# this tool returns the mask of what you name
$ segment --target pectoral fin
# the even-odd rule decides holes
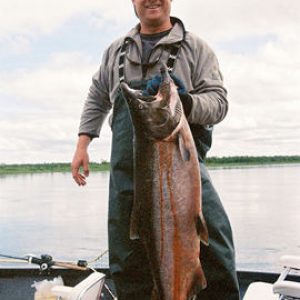
[[[197,299],[197,297],[195,297],[199,292],[207,287],[207,282],[202,268],[201,264],[200,264],[193,275],[193,279],[189,293],[189,295],[188,299],[192,300],[193,299]]]
[[[185,143],[184,139],[182,135],[183,134],[179,134],[179,141],[178,139],[180,153],[183,161],[189,161],[190,159],[190,152],[186,146]]]
[[[197,225],[197,231],[201,241],[204,245],[208,246],[209,242],[209,238],[208,231],[207,227],[206,222],[201,212],[197,218],[197,222],[196,227]]]

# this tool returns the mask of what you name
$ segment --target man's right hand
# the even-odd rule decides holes
[[[85,135],[80,135],[78,141],[77,147],[71,164],[71,169],[73,178],[78,185],[82,186],[86,185],[86,179],[89,175],[89,157],[88,152],[87,150],[91,140],[89,136]],[[81,166],[83,170],[83,174],[79,171]]]

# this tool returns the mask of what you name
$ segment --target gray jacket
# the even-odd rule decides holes
[[[173,27],[169,34],[161,39],[154,48],[151,54],[147,71],[143,78],[142,72],[141,59],[142,47],[139,32],[139,24],[134,28],[125,36],[112,43],[103,55],[102,62],[98,71],[93,77],[92,82],[86,102],[82,113],[79,134],[87,134],[93,137],[98,137],[105,118],[108,114],[118,94],[119,86],[119,78],[118,67],[120,50],[125,38],[130,38],[132,42],[129,43],[124,64],[125,78],[126,82],[139,81],[143,79],[148,79],[160,73],[161,61],[166,62],[169,56],[170,47],[167,46],[182,40],[181,48],[172,73],[183,82],[187,90],[192,97],[192,108],[188,120],[191,124],[212,125],[217,123],[224,119],[228,109],[228,103],[226,98],[227,92],[223,86],[222,77],[217,59],[214,53],[205,42],[190,32],[185,32],[182,22],[178,19],[172,17]]]

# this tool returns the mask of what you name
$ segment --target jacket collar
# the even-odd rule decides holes
[[[183,24],[181,20],[175,17],[171,17],[171,22],[173,26],[169,34],[165,37],[160,40],[158,44],[170,44],[181,41],[184,39],[185,35],[185,29]],[[126,38],[134,40],[137,44],[140,43],[140,24],[137,24],[134,28],[129,31],[125,37]]]
[[[141,59],[142,47],[140,35],[140,24],[137,24],[133,29],[129,31],[125,37],[133,42],[129,48],[127,52],[127,58],[131,61],[135,63],[140,64],[141,63]],[[156,46],[161,45],[166,45],[173,44],[177,42],[182,41],[185,37],[185,29],[182,21],[175,17],[171,17],[171,21],[173,26],[169,34],[161,39]],[[152,58],[150,63],[155,63],[159,58],[161,54],[162,49]]]

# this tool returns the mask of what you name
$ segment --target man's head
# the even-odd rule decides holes
[[[171,26],[170,18],[171,4],[172,0],[132,0],[135,12],[141,23],[141,33],[153,33],[162,31],[170,29],[172,25]]]

